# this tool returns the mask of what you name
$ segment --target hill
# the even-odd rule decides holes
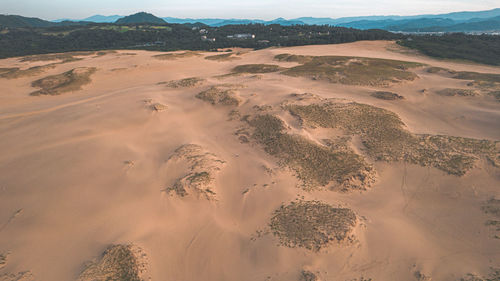
[[[25,17],[17,15],[0,15],[0,27],[16,28],[29,27],[48,27],[57,25],[57,24],[53,22],[47,21],[37,18]]]
[[[0,15],[0,28],[45,28],[62,26],[85,25],[93,22],[85,21],[81,21],[61,20],[58,22],[53,22],[44,20],[37,18],[25,17],[17,15]]]
[[[165,24],[166,22],[162,19],[155,16],[151,14],[143,12],[141,12],[135,14],[118,19],[115,23],[118,24],[127,24],[142,23],[161,24]]]

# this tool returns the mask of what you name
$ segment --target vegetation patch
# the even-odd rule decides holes
[[[116,280],[139,281],[146,281],[147,269],[146,255],[139,247],[132,245],[125,245],[122,244],[109,246],[98,259],[87,264],[77,279],[79,281],[101,281]]]
[[[483,73],[473,72],[456,72],[456,74],[452,78],[466,80],[471,80],[483,82],[487,82],[500,83],[500,74]]]
[[[404,161],[425,166],[432,166],[451,174],[461,176],[474,167],[474,163],[481,157],[484,157],[497,168],[500,164],[500,153],[499,142],[448,136],[414,135],[407,130],[404,124],[396,114],[387,110],[368,105],[356,103],[333,103],[329,102],[322,104],[300,105],[292,105],[286,106],[291,114],[298,117],[306,126],[341,129],[346,135],[359,135],[367,154],[375,160],[386,161]]]
[[[40,74],[44,72],[49,69],[55,68],[56,64],[49,64],[47,65],[30,67],[30,68],[22,70],[19,68],[0,68],[0,78],[13,79],[29,76],[32,76]]]
[[[59,74],[46,77],[32,82],[31,86],[40,88],[40,90],[31,93],[32,96],[47,95],[59,95],[68,92],[80,90],[82,86],[90,83],[91,81],[90,76],[97,70],[94,68],[80,67],[82,68],[76,68],[66,72]]]
[[[86,52],[88,51],[83,51],[81,52],[69,52],[65,53],[47,54],[34,55],[30,56],[23,57],[18,61],[23,62],[33,62],[46,61],[61,60],[63,63],[76,61],[81,60],[80,58],[76,58],[76,56],[88,56],[93,55],[96,53],[92,51]]]
[[[371,94],[371,96],[379,99],[386,100],[399,100],[404,99],[404,97],[398,94],[392,92],[382,91],[376,91]]]
[[[8,272],[6,273],[0,274],[0,280],[3,281],[35,281],[34,276],[31,271],[19,271],[21,272],[13,273]]]
[[[437,94],[444,96],[476,96],[480,94],[475,90],[469,89],[467,89],[447,88],[445,89],[444,89],[437,91]]]
[[[231,110],[228,114],[228,121],[240,120],[239,119],[241,118],[241,112],[238,110]]]
[[[191,51],[185,51],[187,52],[175,53],[171,53],[155,55],[153,57],[160,60],[174,60],[183,58],[198,57],[202,55],[197,52]]]
[[[347,191],[353,189],[357,189],[364,190],[374,182],[375,176],[375,172],[371,165],[349,148],[343,149],[336,149],[318,144],[302,136],[288,134],[282,120],[272,115],[267,114],[263,115],[258,115],[248,122],[254,129],[252,137],[264,146],[265,151],[274,156],[280,159],[283,164],[288,166],[296,172],[298,178],[301,179],[306,186],[325,186],[333,184],[330,188],[338,188],[342,191]]]
[[[498,101],[500,101],[500,91],[491,91],[493,92],[488,92],[488,95],[492,96],[494,98]]]
[[[110,54],[115,54],[119,53],[115,50],[107,50],[103,51],[99,51],[94,54],[98,57],[104,56]]]
[[[395,83],[400,83],[406,81],[413,81],[419,77],[408,69],[422,66],[422,64],[411,62],[393,60],[370,58],[355,57],[335,56],[309,56],[281,54],[274,57],[279,61],[296,62],[301,65],[287,69],[281,73],[283,74],[296,77],[304,77],[316,80],[322,80],[334,83],[338,83],[350,85],[384,86],[389,86]]]
[[[205,79],[194,77],[189,77],[191,78],[186,78],[178,80],[174,80],[167,82],[163,82],[159,84],[166,84],[167,87],[174,88],[186,88],[199,86],[201,84],[205,81]]]
[[[460,281],[500,281],[500,268],[491,268],[491,272],[488,277],[478,275],[470,273],[466,275],[466,276],[460,279]]]
[[[336,208],[328,204],[317,201],[294,201],[287,205],[283,205],[274,211],[270,223],[271,232],[279,239],[281,245],[289,247],[301,247],[313,251],[317,251],[327,246],[332,242],[344,242],[351,241],[355,238],[352,233],[357,222],[357,218],[354,212],[347,208]]]
[[[472,96],[479,95],[480,93],[491,96],[496,99],[500,101],[500,74],[489,73],[469,72],[464,71],[460,72],[448,69],[436,67],[427,68],[427,72],[432,73],[437,73],[444,76],[456,79],[465,80],[473,80],[466,85],[474,89],[446,89],[439,94],[448,95],[453,95]]]
[[[494,236],[495,238],[500,239],[500,200],[498,199],[492,198],[487,201],[486,202],[481,208],[485,214],[489,215],[491,218],[490,220],[486,221],[486,226],[489,226],[495,234]],[[498,276],[500,277],[500,273]]]
[[[280,71],[285,69],[277,65],[267,64],[247,64],[245,65],[239,65],[233,68],[232,71],[234,73],[250,73],[254,74],[259,73],[268,73]]]
[[[448,69],[440,67],[430,67],[426,69],[426,72],[431,73],[450,73],[450,71]]]
[[[6,266],[8,254],[6,253],[0,253],[0,269],[1,269]]]
[[[468,35],[461,33],[452,33],[448,34],[443,34],[440,36],[429,35],[419,36],[411,36],[407,39],[398,41],[397,43],[403,46],[419,50],[419,51],[428,56],[451,59],[464,59],[481,63],[493,65],[500,65],[500,53],[498,47],[500,43],[500,37],[493,35],[484,35],[480,36],[474,35]]]
[[[189,167],[187,173],[175,180],[174,184],[166,188],[165,191],[170,194],[176,194],[177,196],[184,197],[194,192],[198,196],[202,196],[209,200],[214,200],[216,194],[214,190],[215,184],[215,178],[221,169],[225,165],[225,161],[219,159],[216,155],[205,150],[200,145],[190,144],[180,146],[174,153],[167,162],[177,166],[181,163],[186,163]]]
[[[303,281],[317,281],[318,279],[318,277],[313,272],[306,270],[302,270],[301,272],[300,279],[298,280]]]
[[[205,59],[209,60],[222,62],[226,61],[230,61],[242,59],[240,57],[234,56],[237,54],[233,53],[224,53],[226,54],[222,54],[216,55],[206,56]]]
[[[282,26],[272,29],[265,25],[246,24],[219,26],[202,26],[208,33],[210,38],[216,38],[215,42],[200,40],[200,30],[193,30],[192,26],[179,24],[168,25],[148,24],[135,24],[129,25],[110,23],[64,26],[53,26],[39,27],[39,23],[27,24],[38,27],[34,28],[22,27],[17,23],[31,21],[31,19],[20,17],[8,28],[0,29],[1,38],[0,45],[0,58],[20,56],[35,54],[58,53],[77,50],[132,49],[138,49],[159,51],[190,50],[197,50],[212,51],[216,49],[238,48],[259,49],[274,46],[290,46],[346,43],[362,40],[387,40],[402,39],[403,35],[381,30],[362,30],[324,25],[304,25]],[[234,40],[227,38],[229,34],[255,34],[258,40]]]
[[[238,106],[241,102],[234,87],[229,86],[219,85],[217,86],[213,86],[208,89],[197,94],[196,97],[197,98],[210,103],[213,105],[236,106]]]
[[[425,70],[429,73],[436,73],[438,74],[449,75],[451,78],[463,80],[472,80],[477,83],[500,83],[500,74],[488,73],[471,72],[465,71],[456,71],[449,69],[438,67],[430,67]]]

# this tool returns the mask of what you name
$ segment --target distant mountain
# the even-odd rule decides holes
[[[226,20],[227,19],[223,19],[211,18],[213,19],[207,18],[194,19],[192,18],[182,18],[166,17],[161,18],[167,22],[168,23],[179,24],[183,24],[192,23],[190,24],[197,23],[202,23],[206,25],[213,26],[214,26]]]
[[[395,22],[391,25],[386,26],[384,29],[392,31],[406,31],[414,29],[418,30],[419,29],[437,26],[443,26],[441,27],[451,26],[458,23],[452,19],[444,18],[422,18],[420,19],[409,20],[403,21],[399,21]]]
[[[324,18],[304,17],[293,19],[301,21],[307,24],[314,24],[321,25],[325,24],[330,25],[339,25],[343,26],[343,24],[356,22],[367,21],[371,22],[380,21],[388,21],[392,20],[396,21],[403,20],[410,20],[426,18],[431,18],[435,19],[439,18],[444,19],[450,19],[456,21],[465,21],[473,19],[482,19],[500,16],[500,8],[490,10],[473,12],[464,11],[466,12],[456,12],[444,14],[429,14],[409,16],[399,16],[395,15],[383,16],[372,16],[350,17],[345,17],[333,19],[331,18]]]
[[[438,17],[443,18],[448,18],[457,21],[464,21],[474,19],[480,19],[480,18],[484,19],[489,18],[496,17],[500,16],[500,8],[490,10],[473,12],[468,11],[462,12],[457,12],[445,14],[438,15]]]
[[[219,26],[232,25],[239,25],[254,24],[258,23],[259,24],[266,24],[266,21],[260,20],[239,19],[238,19],[229,19],[213,24],[209,25],[211,26],[215,26],[215,27]]]
[[[500,16],[487,19],[476,20],[478,19],[473,19],[467,22],[452,25],[448,26],[436,26],[424,28],[415,29],[408,29],[404,31],[411,31],[416,32],[414,31],[427,32],[475,32],[496,31],[500,31]]]
[[[108,16],[98,15],[94,15],[92,16],[87,18],[81,19],[75,20],[77,19],[68,19],[68,18],[52,20],[52,22],[58,23],[63,22],[84,22],[103,23],[113,23],[119,19],[124,17],[125,16],[115,15]]]
[[[330,18],[325,18],[303,17],[289,20],[281,18],[269,21],[260,20],[240,19],[184,19],[169,17],[163,18],[166,22],[183,24],[190,23],[202,23],[211,26],[218,26],[257,23],[262,24],[270,24],[293,25],[297,24],[318,25],[329,25],[362,29],[381,29],[393,31],[416,31],[424,29],[433,29],[446,30],[446,27],[457,26],[452,30],[459,31],[462,26],[467,29],[462,30],[467,32],[471,26],[477,26],[473,28],[479,28],[482,26],[487,26],[487,24],[466,25],[461,24],[484,21],[490,18],[500,16],[500,8],[485,11],[471,12],[457,12],[444,14],[428,15],[402,16],[393,15],[387,16],[375,16],[347,17],[334,19]],[[488,30],[496,24],[490,23]]]
[[[263,24],[267,25],[272,24],[278,24],[286,26],[295,25],[302,25],[306,23],[298,20],[287,20],[283,18],[279,18],[269,21],[254,19],[192,19],[188,18],[184,19],[168,17],[165,17],[164,20],[169,23],[185,24],[188,23],[202,23],[214,27],[228,25],[256,24]]]
[[[380,20],[363,20],[340,24],[338,26],[354,28],[361,29],[381,29],[393,31],[407,31],[411,30],[424,28],[438,26],[450,26],[458,23],[455,21],[450,19],[434,18],[420,18],[418,19],[412,19],[396,20],[392,19]]]
[[[166,22],[162,19],[155,16],[151,14],[143,12],[141,12],[135,14],[118,19],[115,23],[118,24],[129,24],[142,23],[161,24],[165,24]]]
[[[81,20],[84,21],[88,21],[98,23],[113,23],[117,21],[117,20],[122,18],[125,16],[115,15],[108,16],[98,15],[94,15],[92,16]]]
[[[43,20],[38,18],[34,18],[26,17],[15,15],[0,15],[0,27],[16,28],[25,27],[48,27],[57,25],[58,24],[52,22]]]
[[[167,23],[182,24],[187,24],[202,23],[211,26],[216,26],[257,23],[260,24],[271,24],[292,25],[296,24],[319,25],[328,25],[348,27],[363,29],[383,29],[397,31],[401,31],[432,27],[438,26],[442,27],[459,24],[467,22],[480,21],[500,16],[500,8],[490,10],[469,12],[471,11],[449,13],[445,14],[429,14],[409,16],[387,15],[389,16],[368,16],[333,18],[302,17],[293,19],[286,19],[280,18],[268,21],[256,19],[234,19],[206,18],[183,18],[165,17],[161,18]],[[96,15],[80,20],[69,20],[72,21],[88,21],[100,23],[110,23],[115,22],[124,17],[117,15],[108,16]],[[53,22],[59,22],[64,20],[57,20]],[[154,23],[160,23],[157,19]],[[147,13],[140,13],[133,16]],[[150,14],[146,14],[150,16],[154,16]]]
[[[302,21],[294,19],[292,20],[287,20],[283,18],[280,18],[267,22],[267,24],[278,24],[287,26],[292,25],[302,25],[306,24]]]
[[[59,22],[53,22],[44,20],[37,18],[25,17],[17,15],[0,15],[0,28],[41,28],[57,26],[80,25],[86,25],[92,22],[62,20]]]

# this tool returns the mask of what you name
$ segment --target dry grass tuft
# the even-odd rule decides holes
[[[356,57],[334,56],[304,56],[296,55],[282,54],[274,57],[279,61],[296,62],[302,65],[290,68],[282,72],[283,74],[296,77],[304,77],[316,80],[322,80],[334,83],[353,85],[384,86],[383,87],[389,86],[395,83],[400,83],[404,81],[413,81],[419,77],[414,73],[407,70],[409,69],[422,66],[422,64],[410,62],[382,59]]]
[[[250,73],[254,74],[261,73],[268,73],[280,71],[285,69],[277,65],[265,64],[247,64],[245,65],[239,65],[233,68],[232,71],[234,73]]]
[[[174,60],[183,58],[198,57],[202,55],[197,52],[191,51],[185,51],[187,52],[175,53],[170,53],[155,55],[152,57],[161,60]]]
[[[500,268],[491,268],[491,272],[489,276],[490,277],[478,276],[479,275],[469,273],[464,277],[459,280],[462,281],[500,281]]]
[[[318,279],[316,275],[313,272],[305,270],[302,270],[301,272],[300,279],[298,280],[303,281],[317,281]]]
[[[39,90],[31,93],[32,96],[47,95],[59,95],[63,93],[68,92],[80,90],[82,86],[90,83],[91,81],[90,77],[95,71],[96,73],[96,68],[89,68],[83,67],[81,68],[76,68],[66,72],[59,74],[46,77],[32,82],[32,86],[35,87],[42,88]]]
[[[283,205],[274,212],[270,222],[270,227],[272,232],[279,240],[281,245],[289,247],[300,247],[314,251],[318,251],[332,242],[345,242],[354,240],[352,233],[358,219],[352,210],[345,208],[336,208],[327,204],[317,201],[294,201],[287,205]]]
[[[238,110],[231,110],[228,114],[228,121],[240,120],[239,119],[241,118],[241,112]]]
[[[291,135],[286,133],[286,129],[282,120],[272,115],[267,114],[265,115],[259,115],[249,121],[250,126],[254,128],[252,137],[264,146],[266,152],[280,159],[282,163],[293,169],[306,186],[314,186],[318,185],[323,186],[332,185],[331,188],[338,188],[342,191],[347,191],[353,189],[357,189],[364,190],[374,182],[375,178],[375,173],[373,169],[364,159],[349,148],[336,150],[326,146],[322,146],[298,135]]]
[[[368,105],[355,103],[327,103],[323,104],[299,105],[289,105],[288,108],[291,114],[298,117],[306,126],[341,129],[347,135],[359,135],[365,148],[366,153],[376,160],[387,161],[404,161],[425,166],[432,166],[451,174],[461,176],[474,167],[474,163],[481,157],[485,157],[495,166],[500,166],[500,151],[498,146],[499,142],[447,136],[414,135],[405,128],[404,124],[396,114],[387,110]]]
[[[98,57],[103,56],[110,54],[115,54],[119,53],[115,50],[107,50],[103,51],[99,51],[94,54]],[[125,54],[120,54],[123,55]]]
[[[237,106],[241,103],[241,101],[235,89],[231,85],[227,86],[223,85],[218,85],[216,86],[212,86],[208,89],[197,94],[196,97],[197,98],[210,103],[213,105]]]
[[[174,88],[184,88],[195,87],[200,85],[205,82],[205,79],[194,77],[189,77],[191,78],[186,78],[178,80],[171,80],[173,81],[158,83],[161,84],[166,84],[167,87]]]
[[[165,191],[170,194],[174,193],[179,196],[182,197],[188,196],[192,191],[198,196],[203,196],[209,200],[214,200],[216,194],[214,190],[215,177],[225,164],[225,161],[219,159],[216,155],[205,150],[200,145],[190,144],[182,146],[175,150],[174,154],[167,161],[176,165],[182,162],[187,163],[189,167],[189,171],[183,176],[177,179],[172,186],[166,188]]]
[[[500,199],[490,198],[482,208],[483,212],[490,215],[494,216],[496,218],[500,219]]]
[[[438,95],[447,96],[478,96],[479,94],[479,92],[475,90],[469,89],[464,89],[450,88],[446,88],[438,91],[437,92]]]
[[[139,247],[132,245],[112,245],[106,249],[102,255],[96,260],[86,265],[86,267],[76,280],[81,281],[106,281],[110,280],[131,281],[146,281],[147,267],[146,256],[143,251]]]
[[[7,264],[8,253],[0,253],[0,268],[1,270],[4,266],[5,268],[6,262]]]
[[[157,112],[161,112],[164,111],[168,109],[168,106],[160,103],[155,103],[151,105],[151,109]]]
[[[222,62],[227,61],[232,61],[241,59],[240,57],[234,56],[237,54],[233,53],[227,53],[223,54],[207,56],[205,58],[206,60],[210,60]]]
[[[404,99],[404,97],[398,94],[390,92],[384,91],[376,91],[371,94],[371,96],[379,99],[386,100],[399,100]]]

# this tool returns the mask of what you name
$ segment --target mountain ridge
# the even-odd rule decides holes
[[[492,10],[455,12],[445,14],[402,16],[395,15],[381,16],[344,17],[335,19],[326,17],[319,18],[311,17],[301,17],[292,19],[278,18],[271,20],[254,19],[220,18],[190,18],[158,17],[150,13],[142,12],[126,16],[116,15],[94,15],[81,20],[63,19],[48,21],[42,19],[25,17],[13,15],[0,15],[0,27],[14,28],[25,27],[49,27],[63,25],[79,25],[91,23],[97,23],[136,24],[140,23],[161,24],[202,24],[213,27],[218,27],[226,25],[263,24],[265,25],[278,24],[283,26],[300,25],[326,25],[360,29],[381,29],[396,32],[491,32],[500,31],[500,23],[498,19],[500,15],[500,7]]]

